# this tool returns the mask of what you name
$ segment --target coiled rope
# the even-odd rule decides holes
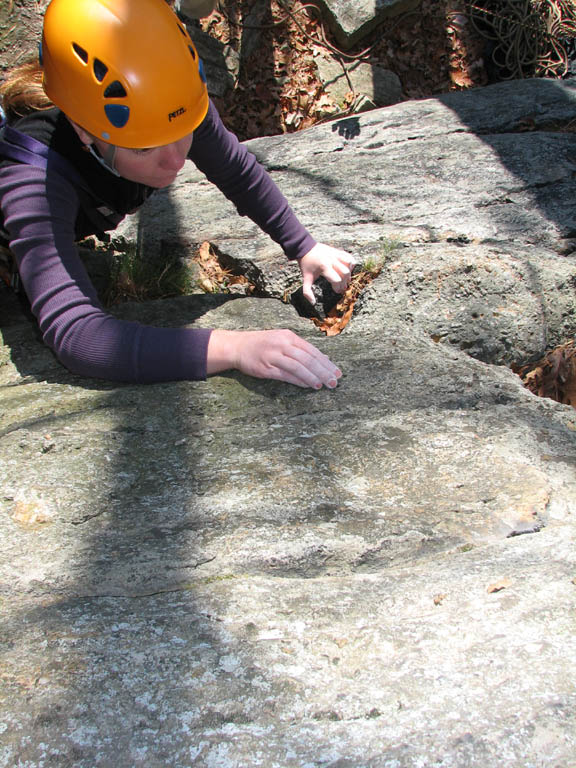
[[[564,77],[569,71],[569,58],[567,50],[576,41],[576,2],[572,0],[477,0],[466,4],[470,11],[470,18],[477,32],[482,36],[494,41],[492,57],[502,79],[520,79],[528,77]]]

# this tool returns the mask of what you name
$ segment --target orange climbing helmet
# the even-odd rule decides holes
[[[117,146],[137,149],[165,145],[176,141],[193,132],[204,118],[208,109],[208,96],[202,63],[186,28],[164,0],[51,0],[45,13],[41,49],[44,89],[51,101],[80,126],[97,138]]]

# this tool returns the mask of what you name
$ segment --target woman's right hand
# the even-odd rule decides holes
[[[214,330],[211,335],[208,347],[207,368],[208,375],[231,369],[235,369],[253,377],[279,380],[305,388],[321,389],[324,385],[331,389],[336,387],[342,373],[327,357],[311,344],[290,330],[237,331]]]

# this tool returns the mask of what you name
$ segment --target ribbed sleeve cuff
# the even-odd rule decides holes
[[[163,328],[145,327],[142,333],[139,346],[138,373],[138,381],[142,383],[183,380],[205,380],[207,376],[207,349],[211,333],[211,329]]]

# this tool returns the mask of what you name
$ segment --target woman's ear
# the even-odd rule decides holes
[[[69,118],[68,119],[70,123],[84,145],[89,146],[94,143],[94,137],[88,132],[76,123]]]

